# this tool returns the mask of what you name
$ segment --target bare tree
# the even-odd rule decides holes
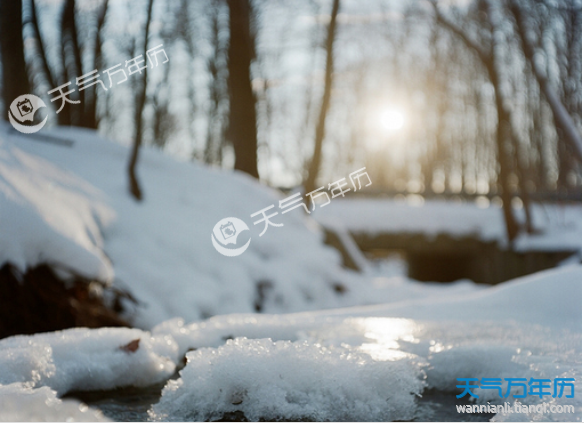
[[[6,113],[14,99],[20,95],[30,93],[30,86],[27,74],[22,33],[22,0],[12,0],[8,1],[0,1],[0,50],[2,57],[2,96]],[[7,120],[7,113],[2,116]]]
[[[338,13],[340,6],[340,0],[333,0],[325,45],[326,52],[325,81],[321,105],[315,133],[314,149],[312,159],[309,166],[307,178],[304,183],[305,192],[312,192],[316,187],[316,182],[320,168],[322,159],[322,147],[325,136],[326,126],[326,120],[330,105],[330,100],[333,81],[334,63],[334,44]]]
[[[537,63],[536,58],[535,40],[533,38],[533,31],[530,29],[526,11],[522,10],[517,0],[510,1],[510,10],[516,22],[519,35],[525,55],[531,64],[533,72],[542,92],[551,108],[556,126],[560,128],[564,137],[560,137],[560,141],[565,140],[567,146],[574,156],[581,164],[582,160],[582,138],[570,115],[549,82],[544,72]]]
[[[92,69],[101,69],[103,62],[102,54],[103,36],[103,29],[106,19],[108,8],[108,4],[109,0],[104,0],[102,6],[99,10],[96,19],[93,52],[93,60]],[[98,84],[91,86],[88,90],[88,96],[86,96],[86,104],[84,104],[84,116],[83,123],[85,127],[97,129],[99,121],[97,114],[97,104],[98,94],[97,90]]]
[[[435,1],[432,1],[439,24],[453,32],[470,50],[474,52],[484,66],[494,89],[497,118],[496,134],[497,156],[499,165],[498,180],[501,191],[504,217],[506,224],[508,242],[513,241],[519,232],[519,226],[514,215],[511,202],[512,198],[512,193],[509,179],[512,172],[512,161],[509,155],[513,134],[511,116],[506,106],[504,97],[501,87],[501,75],[496,58],[495,36],[493,34],[494,27],[492,7],[488,1],[482,3],[488,17],[488,22],[490,38],[486,43],[479,43],[472,38],[462,29],[443,16]]]
[[[132,196],[138,201],[142,201],[143,194],[138,180],[136,176],[136,167],[138,159],[139,150],[143,140],[143,112],[146,101],[147,81],[147,73],[148,67],[146,66],[141,74],[139,89],[136,99],[134,118],[135,133],[134,140],[128,165],[129,190]],[[152,12],[154,0],[148,0],[146,23],[144,29],[144,39],[142,56],[146,61],[150,25],[152,17]]]
[[[225,50],[220,35],[221,31],[219,17],[221,3],[217,2],[212,2],[211,15],[211,35],[210,40],[213,52],[207,63],[207,69],[210,75],[209,89],[210,97],[210,103],[207,112],[207,132],[203,156],[204,162],[212,164],[220,164],[222,159],[222,152],[224,144],[224,140],[227,129],[227,120],[222,110],[222,105],[229,101],[225,85],[226,65]]]
[[[60,83],[61,85],[82,75],[82,55],[78,35],[75,10],[76,6],[75,0],[66,0],[63,6],[61,17],[61,63],[62,65]],[[82,107],[72,107],[67,103],[59,115],[59,123],[77,126],[83,126],[83,116]],[[85,97],[84,91],[76,91],[74,94],[83,106]]]
[[[230,105],[228,133],[234,147],[235,159],[234,168],[247,173],[254,177],[259,178],[257,163],[257,137],[256,98],[252,88],[250,67],[255,56],[255,35],[251,20],[252,16],[250,0],[227,0],[229,11],[229,29],[230,37],[228,49],[228,81]]]
[[[30,7],[30,22],[32,26],[33,32],[37,42],[38,55],[41,61],[41,68],[44,74],[46,81],[50,88],[56,88],[56,78],[51,70],[46,53],[44,45],[43,38],[41,34],[38,20],[36,4],[35,0],[31,0]]]

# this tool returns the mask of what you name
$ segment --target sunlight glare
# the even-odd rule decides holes
[[[404,126],[405,122],[405,117],[404,113],[396,109],[385,109],[380,113],[379,117],[379,121],[383,129],[387,131],[396,131],[400,129]]]

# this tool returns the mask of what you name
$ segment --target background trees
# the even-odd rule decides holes
[[[2,87],[4,110],[20,91],[34,92],[50,103],[48,91],[97,68],[100,72],[145,52],[144,29],[150,13],[149,46],[163,44],[170,62],[104,91],[99,84],[70,96],[81,104],[67,105],[60,114],[49,113],[53,123],[96,128],[121,142],[138,146],[143,143],[167,149],[169,153],[247,172],[273,186],[312,188],[334,180],[365,165],[375,182],[371,188],[380,192],[405,195],[479,197],[502,204],[511,240],[522,230],[530,231],[529,206],[531,201],[581,199],[581,5],[575,1],[476,0],[460,5],[420,0],[399,3],[379,0],[359,4],[305,0],[292,3],[275,0],[174,0],[150,4],[150,0],[127,0],[120,2],[69,0],[58,2],[26,0],[22,3],[2,1]],[[526,214],[525,227],[517,225],[517,208]]]

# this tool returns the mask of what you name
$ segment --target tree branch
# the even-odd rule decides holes
[[[582,138],[571,117],[557,95],[553,90],[545,74],[537,64],[535,58],[536,53],[533,41],[528,35],[529,31],[524,13],[516,0],[511,0],[510,5],[510,11],[517,25],[518,32],[526,59],[530,62],[533,72],[541,90],[544,94],[552,111],[556,126],[561,129],[565,137],[564,139],[568,147],[576,157],[581,164],[582,162]]]

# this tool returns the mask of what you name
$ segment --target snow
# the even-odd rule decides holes
[[[342,248],[359,271],[363,272],[367,272],[371,270],[368,261],[349,232],[343,226],[331,221],[327,221],[326,229],[335,235],[342,247]]]
[[[273,341],[269,339],[252,340],[240,338],[215,349],[207,348],[188,353],[188,365],[181,373],[181,379],[167,384],[160,402],[154,406],[151,415],[154,419],[194,421],[218,420],[226,412],[243,411],[247,418],[257,422],[260,418],[271,420],[282,418],[295,420],[306,419],[313,421],[359,421],[365,416],[371,421],[406,420],[412,417],[415,409],[414,396],[420,393],[423,383],[418,377],[420,365],[414,356],[405,355],[395,360],[385,362],[374,360],[368,354],[356,352],[343,348],[328,348],[308,342]]]
[[[372,235],[383,233],[402,233],[423,234],[432,239],[441,234],[447,234],[456,238],[475,236],[484,241],[497,241],[503,246],[506,242],[506,232],[501,208],[494,205],[483,207],[467,202],[456,203],[451,201],[431,200],[417,202],[389,199],[378,199],[349,198],[336,201],[324,208],[317,210],[313,217],[325,226],[329,221],[334,221],[348,229],[352,233],[360,233]],[[522,234],[515,240],[514,248],[518,251],[564,251],[569,250],[580,251],[582,244],[582,204],[550,205],[537,204],[532,204],[533,226],[542,233],[530,235]],[[515,210],[515,214],[519,221],[523,220],[523,210]]]
[[[567,377],[575,379],[575,398],[539,398],[531,395],[521,401],[525,404],[551,403],[575,406],[576,414],[495,415],[497,421],[518,419],[561,421],[579,419],[582,412],[582,336],[581,317],[582,265],[572,265],[542,272],[479,291],[458,292],[429,301],[427,296],[406,299],[392,304],[276,315],[262,314],[232,314],[186,324],[180,317],[161,323],[148,332],[135,329],[73,329],[52,333],[12,337],[0,341],[0,401],[15,385],[25,383],[29,395],[31,389],[50,396],[78,390],[110,389],[121,386],[145,386],[168,379],[174,372],[182,354],[187,353],[188,362],[177,380],[168,381],[160,400],[148,413],[153,420],[196,420],[220,418],[225,413],[239,411],[252,420],[278,418],[332,420],[433,420],[432,414],[422,414],[417,397],[427,387],[456,396],[459,377],[496,378],[514,377],[545,378]],[[496,391],[480,390],[479,403],[499,404],[513,399],[499,397]],[[139,338],[139,348],[133,352],[120,348]]]
[[[39,156],[8,145],[0,140],[0,249],[0,263],[10,262],[22,270],[46,262],[50,263],[58,269],[71,270],[88,277],[94,277],[106,282],[112,279],[113,273],[112,267],[103,251],[103,241],[99,228],[111,220],[114,213],[103,201],[103,194],[82,179],[68,172],[51,162]]]
[[[64,421],[97,422],[110,421],[104,417],[100,411],[92,409],[81,403],[73,399],[61,400],[57,397],[56,392],[47,387],[34,389],[24,384],[16,383],[4,386],[0,385],[0,421],[4,422],[19,421],[44,421],[49,422]]]
[[[146,386],[165,380],[173,374],[178,360],[178,346],[170,336],[155,336],[137,329],[117,328],[107,328],[95,329],[75,328],[62,331],[25,336],[16,336],[0,340],[0,384],[26,383],[33,387],[48,386],[62,396],[66,392],[108,389],[124,386]],[[139,338],[139,345],[135,351],[125,351],[122,347]]]
[[[167,420],[219,418],[224,413],[239,410],[253,419],[286,417],[294,419],[345,420],[412,419],[413,386],[422,379],[427,387],[457,395],[458,377],[497,378],[513,377],[540,378],[575,377],[576,398],[543,398],[548,403],[574,405],[577,414],[526,415],[526,419],[571,420],[581,415],[581,358],[582,266],[568,266],[543,272],[483,290],[430,301],[424,298],[386,305],[281,315],[241,315],[217,316],[203,322],[186,325],[179,319],[159,325],[152,332],[169,334],[177,339],[181,351],[197,349],[187,354],[188,363],[179,380],[169,382],[159,403],[152,408],[151,418]],[[347,355],[358,357],[364,367],[380,365],[379,369],[355,377],[361,382],[348,382],[353,373],[351,365],[341,361]],[[377,405],[364,414],[350,414],[358,408],[348,398],[359,398],[365,388],[360,383],[375,389],[366,396]],[[481,390],[479,403],[504,403],[495,391]],[[523,404],[536,404],[542,401],[530,395]],[[497,419],[517,419],[513,416],[498,415]],[[305,364],[302,360],[306,354],[313,356]],[[329,361],[330,353],[337,358]],[[510,393],[519,393],[514,387]],[[379,394],[388,394],[384,400]]]
[[[131,386],[144,387],[170,379],[187,353],[188,362],[177,380],[169,380],[159,403],[149,411],[154,420],[212,419],[237,410],[252,419],[386,420],[432,420],[428,415],[420,417],[417,395],[427,388],[457,395],[456,377],[575,377],[576,397],[544,400],[576,406],[577,415],[527,415],[530,420],[572,420],[581,418],[582,266],[570,258],[563,266],[487,288],[463,280],[450,284],[418,283],[366,263],[344,231],[368,233],[407,231],[434,236],[443,233],[462,237],[477,234],[482,240],[503,242],[504,229],[499,208],[481,209],[468,204],[453,205],[430,201],[419,207],[388,200],[336,200],[318,212],[317,220],[334,228],[352,257],[366,269],[362,275],[342,269],[339,252],[322,244],[323,234],[318,224],[299,210],[274,218],[285,226],[271,228],[260,238],[263,225],[255,226],[249,215],[281,200],[283,196],[240,173],[207,168],[194,163],[179,163],[148,147],[142,150],[138,172],[146,197],[140,204],[128,196],[125,175],[127,149],[85,130],[69,128],[48,131],[52,136],[73,141],[71,148],[24,137],[0,127],[0,263],[11,262],[22,270],[47,262],[64,274],[71,271],[130,290],[141,304],[126,317],[143,330],[126,328],[74,329],[0,340],[0,419],[102,419],[80,403],[60,399],[65,393]],[[517,249],[581,250],[581,206],[535,207],[535,224],[545,230],[539,235],[516,240]],[[250,225],[251,247],[239,257],[224,257],[214,250],[209,238],[215,223],[226,217],[238,217]],[[483,391],[479,402],[500,402],[494,391]],[[518,415],[496,415],[494,420],[518,419]],[[533,396],[524,401],[541,402]]]
[[[272,227],[260,238],[263,225],[253,225],[251,214],[278,202],[284,196],[241,173],[213,169],[193,163],[179,162],[153,149],[143,148],[138,172],[146,198],[141,204],[134,201],[127,192],[125,170],[128,152],[126,148],[99,137],[92,131],[75,128],[58,128],[46,131],[51,137],[73,141],[71,147],[25,137],[0,125],[0,263],[11,262],[21,270],[46,262],[64,273],[71,271],[127,289],[139,300],[138,308],[128,310],[126,317],[136,326],[145,329],[177,316],[189,322],[220,314],[253,312],[282,313],[394,302],[410,297],[450,295],[459,290],[480,290],[476,285],[465,283],[436,287],[424,294],[422,287],[401,278],[384,278],[380,271],[368,265],[347,237],[340,237],[356,262],[366,270],[366,278],[341,267],[340,253],[322,244],[323,234],[319,226],[301,209],[274,218],[283,227]],[[423,208],[386,200],[336,200],[313,215],[324,224],[332,227],[341,235],[347,231],[414,231],[418,228],[430,236],[446,231],[457,236],[478,234],[484,239],[501,239],[504,235],[500,211],[494,207],[482,209],[466,204],[454,205],[427,201]],[[547,218],[556,237],[546,233],[517,241],[517,248],[581,248],[581,207],[567,206],[563,208],[534,208],[535,223],[542,226]],[[239,257],[224,257],[215,250],[209,240],[214,224],[226,217],[238,217],[249,224],[251,235],[250,248]]]
[[[175,316],[194,321],[216,314],[254,311],[260,282],[266,287],[262,307],[263,312],[284,312],[343,306],[367,302],[359,292],[360,279],[343,270],[338,252],[322,244],[323,233],[300,209],[277,217],[285,226],[271,229],[259,238],[263,225],[254,226],[251,214],[279,201],[282,196],[242,173],[212,169],[192,163],[181,163],[153,149],[143,148],[137,174],[143,185],[145,200],[138,204],[128,195],[126,175],[127,148],[101,138],[91,131],[76,128],[58,128],[45,132],[53,137],[74,141],[70,147],[27,138],[4,127],[0,130],[0,263],[11,262],[22,270],[43,262],[93,278],[114,281],[114,285],[129,289],[142,304],[130,318],[133,324],[146,329]],[[225,217],[237,217],[249,223],[252,240],[250,248],[240,257],[224,257],[213,248],[210,235],[216,222]],[[332,287],[342,283],[348,290],[347,295],[339,295]]]
[[[439,298],[428,297],[412,302],[403,302],[369,307],[365,312],[370,315],[397,316],[419,319],[465,321],[492,321],[499,322],[511,320],[551,327],[558,329],[566,328],[578,332],[582,331],[582,269],[580,265],[571,265],[540,272],[513,280],[481,291],[462,295],[446,295]]]

